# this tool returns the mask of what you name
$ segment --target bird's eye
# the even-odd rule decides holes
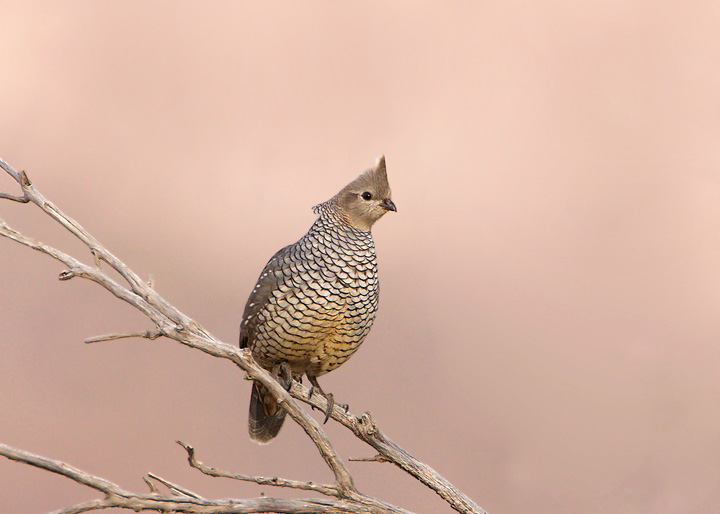
[[[361,197],[365,200],[370,200],[372,199],[372,195],[371,193],[366,191],[361,194]]]

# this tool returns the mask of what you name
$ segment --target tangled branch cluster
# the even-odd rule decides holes
[[[348,470],[321,427],[297,401],[325,411],[327,407],[325,398],[319,395],[309,397],[307,389],[295,381],[289,392],[254,361],[249,351],[221,342],[155,292],[151,284],[144,281],[71,218],[67,216],[41,194],[23,171],[19,172],[0,158],[0,167],[20,185],[22,196],[0,193],[0,199],[34,204],[87,246],[93,258],[92,264],[87,264],[66,253],[17,232],[0,219],[0,235],[47,255],[63,263],[68,268],[59,275],[60,281],[79,277],[93,281],[147,316],[155,326],[150,330],[111,334],[87,338],[86,344],[132,337],[154,339],[165,337],[215,357],[232,361],[251,379],[262,383],[295,422],[302,427],[335,477],[335,484],[317,484],[286,479],[251,476],[226,472],[204,465],[196,459],[194,448],[185,442],[177,441],[187,452],[190,465],[207,475],[252,482],[265,485],[317,492],[327,497],[322,499],[286,499],[266,498],[227,500],[210,500],[152,474],[144,478],[151,491],[145,494],[130,492],[102,478],[91,475],[64,463],[0,444],[0,456],[56,473],[103,493],[104,497],[56,511],[52,514],[71,514],[112,508],[200,513],[326,513],[409,513],[405,510],[359,492]],[[414,457],[384,435],[367,412],[358,417],[335,406],[330,416],[378,452],[376,456],[360,460],[393,463],[433,490],[458,512],[470,514],[485,513],[482,509],[429,466]],[[124,284],[115,280],[102,269],[105,264],[121,275]],[[155,483],[163,485],[170,492],[162,495]]]

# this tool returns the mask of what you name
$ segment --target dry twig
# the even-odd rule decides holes
[[[176,442],[187,451],[190,466],[209,476],[225,478],[256,483],[260,485],[274,486],[313,491],[329,496],[340,497],[340,493],[336,487],[331,485],[317,484],[310,482],[304,482],[273,477],[272,478],[255,476],[226,472],[206,465],[196,459],[194,447],[182,441]]]
[[[274,512],[291,514],[310,513],[347,513],[351,514],[368,513],[384,513],[389,512],[408,513],[402,510],[387,510],[365,505],[354,500],[332,499],[321,499],[291,500],[271,498],[209,500],[184,494],[183,489],[163,480],[178,495],[168,496],[159,494],[154,491],[147,494],[139,494],[124,490],[117,485],[73,467],[63,462],[53,460],[0,444],[0,455],[12,460],[28,464],[67,477],[74,481],[92,488],[104,494],[104,498],[86,502],[57,511],[51,514],[77,514],[94,510],[113,508],[123,508],[137,511],[146,510],[165,512],[178,512],[212,514],[245,514]]]
[[[275,397],[291,418],[303,428],[334,475],[335,485],[323,485],[284,479],[248,476],[220,471],[196,461],[192,446],[179,442],[187,452],[190,465],[210,476],[223,477],[269,485],[318,492],[334,498],[325,500],[282,500],[267,498],[248,500],[208,500],[154,475],[149,476],[167,487],[177,496],[162,496],[147,478],[151,493],[143,495],[124,491],[114,484],[76,469],[68,465],[0,444],[0,455],[60,474],[105,494],[105,498],[63,509],[54,514],[71,514],[114,507],[138,510],[156,510],[200,513],[223,512],[281,512],[285,513],[328,512],[408,513],[402,509],[360,493],[355,486],[352,477],[320,426],[292,397],[325,411],[326,399],[317,394],[308,399],[308,390],[296,382],[289,393],[265,370],[256,363],[247,349],[240,349],[217,340],[197,323],[179,311],[154,291],[152,282],[145,282],[72,219],[66,215],[42,195],[29,180],[25,172],[18,172],[0,158],[0,166],[21,186],[22,196],[0,193],[0,198],[23,203],[33,203],[86,245],[91,253],[93,265],[89,265],[57,249],[34,240],[14,230],[0,218],[0,235],[47,255],[63,263],[68,269],[60,274],[60,281],[80,277],[93,281],[146,315],[155,326],[153,330],[103,335],[89,338],[85,343],[92,343],[134,337],[153,339],[163,336],[216,357],[230,360],[245,372],[250,379],[261,382]],[[470,514],[485,513],[481,508],[431,468],[418,460],[382,434],[368,412],[359,418],[335,406],[332,417],[377,451],[379,456],[367,460],[392,463],[409,473],[436,492],[458,512]],[[121,276],[125,284],[113,279],[100,268],[103,261]]]

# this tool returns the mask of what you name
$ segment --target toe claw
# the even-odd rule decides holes
[[[333,410],[335,404],[333,395],[334,394],[330,393],[326,395],[327,405],[326,413],[325,418],[322,424],[326,424],[328,420],[329,420]]]

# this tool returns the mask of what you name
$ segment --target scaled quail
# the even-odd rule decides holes
[[[386,173],[385,158],[381,155],[373,168],[367,170],[329,200],[312,208],[318,217],[308,232],[297,242],[279,250],[265,266],[245,306],[240,332],[240,348],[250,348],[256,361],[288,387],[293,379],[300,381],[306,375],[314,389],[328,398],[327,420],[334,402],[331,394],[325,394],[317,382],[317,377],[334,370],[346,361],[358,348],[370,330],[377,312],[379,291],[375,248],[371,232],[372,225],[388,211],[396,211]],[[249,432],[251,439],[264,444],[277,436],[285,417],[285,412],[259,382],[253,382],[249,413]]]

